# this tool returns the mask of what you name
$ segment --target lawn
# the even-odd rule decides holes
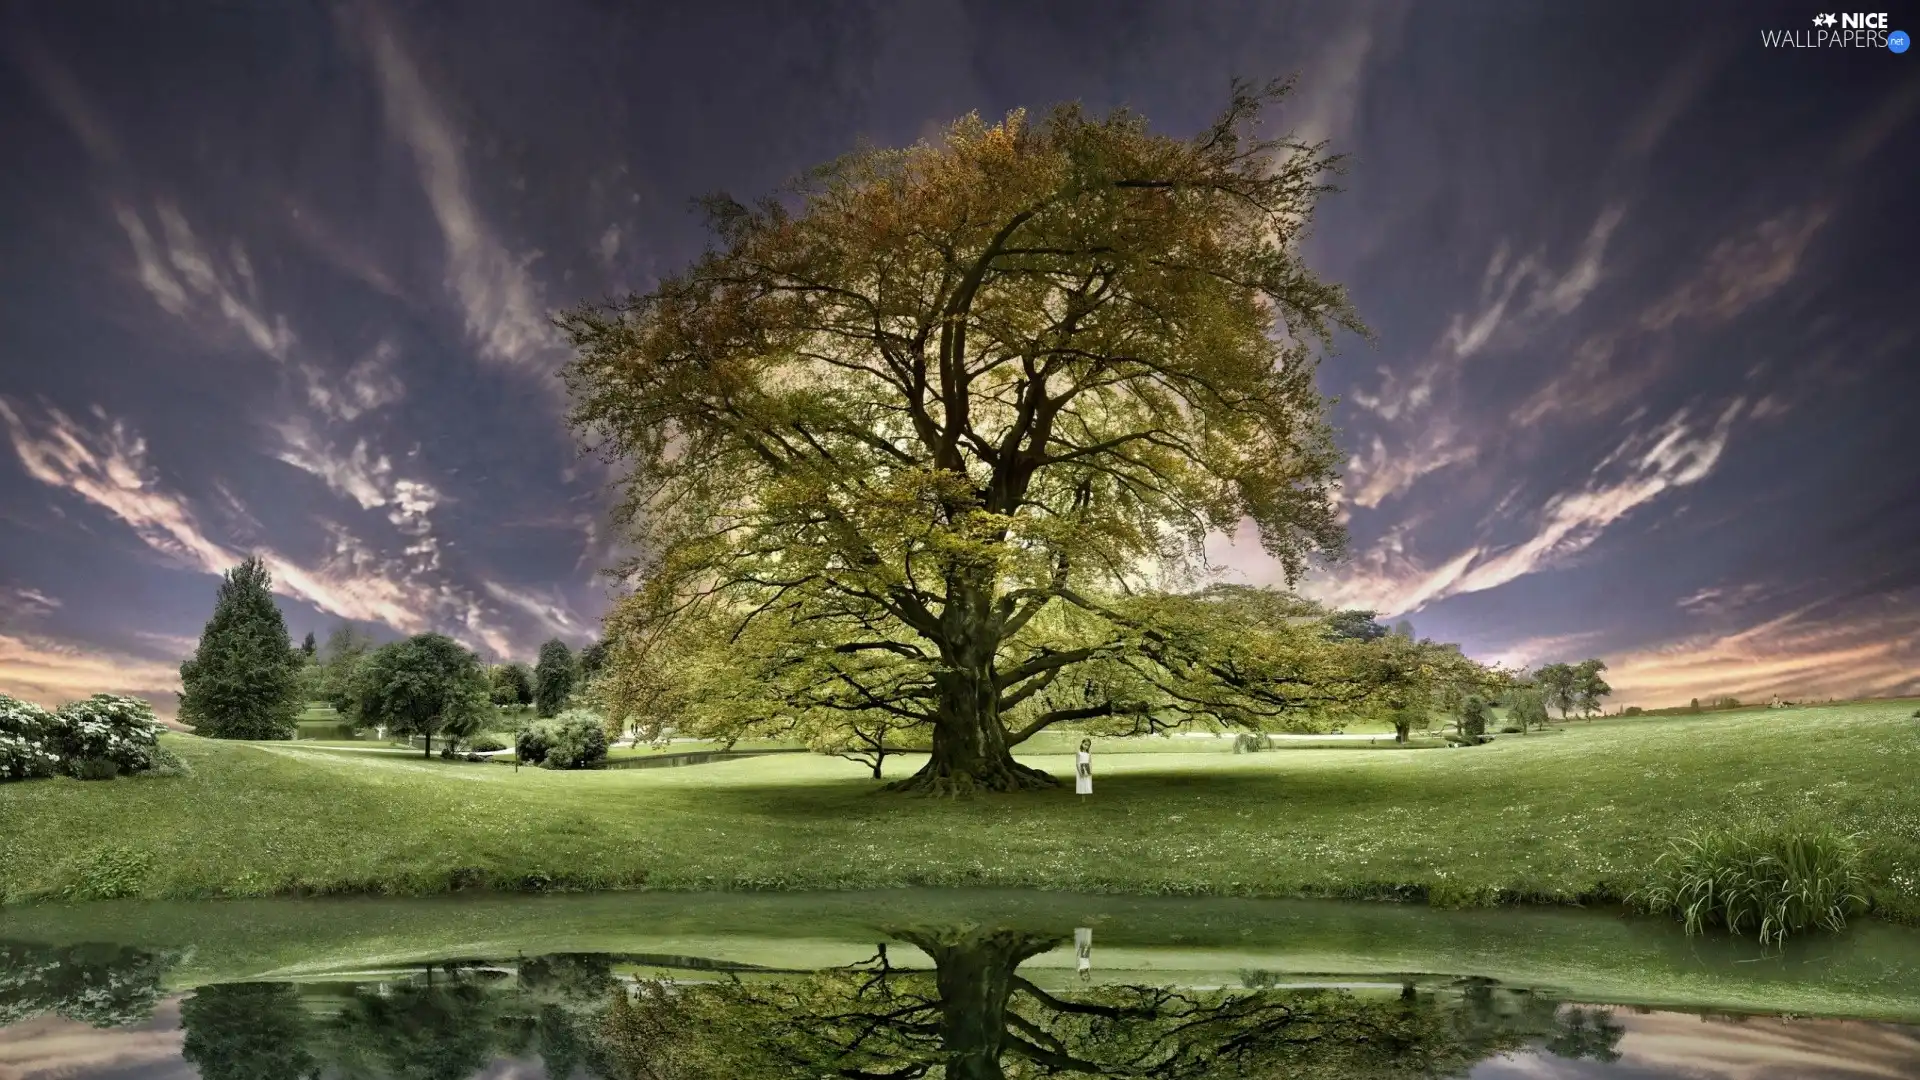
[[[1064,790],[953,802],[878,794],[858,763],[808,755],[778,755],[676,769],[561,773],[274,744],[229,744],[170,736],[194,776],[87,783],[62,779],[0,786],[0,896],[10,903],[59,898],[247,896],[344,893],[429,894],[455,889],[841,889],[919,886],[1008,886],[1104,893],[1426,898],[1443,906],[1515,901],[1604,901],[1633,888],[1668,838],[1700,825],[1812,815],[1862,833],[1884,913],[1920,917],[1920,730],[1911,702],[1867,702],[1816,708],[1572,724],[1553,734],[1503,737],[1489,746],[1449,750],[1095,754],[1096,794],[1083,800]],[[1071,757],[1045,754],[1028,761],[1070,778]],[[905,775],[919,759],[888,759],[888,775]]]

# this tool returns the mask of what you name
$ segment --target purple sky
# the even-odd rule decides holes
[[[350,618],[386,634],[440,628],[495,656],[529,657],[547,636],[586,640],[607,604],[606,472],[574,451],[554,370],[566,356],[544,318],[554,308],[635,288],[685,264],[705,242],[689,200],[716,188],[751,197],[861,141],[907,143],[958,115],[1066,100],[1136,107],[1166,132],[1190,134],[1222,105],[1229,76],[1301,75],[1284,122],[1353,156],[1344,191],[1326,202],[1307,250],[1322,273],[1349,285],[1378,342],[1345,341],[1323,370],[1345,444],[1354,559],[1308,584],[1317,596],[1409,617],[1420,632],[1511,663],[1604,656],[1625,704],[1709,696],[1920,691],[1920,222],[1920,59],[1879,48],[1765,49],[1761,31],[1810,28],[1813,7],[1768,4],[1504,3],[625,4],[602,0],[133,5],[76,0],[0,7],[0,691],[51,701],[109,688],[165,695],[210,608],[216,573],[252,550],[270,558],[295,636]],[[1220,543],[1216,557],[1242,578],[1271,578],[1254,545]]]

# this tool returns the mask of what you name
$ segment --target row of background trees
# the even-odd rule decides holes
[[[250,558],[223,576],[210,617],[193,656],[182,664],[181,720],[205,736],[240,739],[286,739],[297,733],[297,718],[308,702],[326,702],[351,724],[424,738],[428,754],[436,737],[455,741],[470,737],[496,717],[495,707],[531,707],[539,717],[553,717],[580,695],[602,668],[608,650],[602,642],[575,652],[558,639],[543,644],[536,664],[485,664],[477,654],[446,635],[425,633],[381,645],[353,624],[341,624],[321,646],[310,631],[298,647],[292,644],[284,618],[273,599],[270,572],[258,558]]]
[[[1327,611],[1289,594],[1238,587],[1217,587],[1161,601],[1170,607],[1146,613],[1189,639],[1217,634],[1224,640],[1189,656],[1168,649],[1151,628],[1137,646],[1154,665],[1145,672],[1122,657],[1093,668],[1067,699],[1047,694],[1038,704],[1055,706],[1029,735],[1057,722],[1101,734],[1151,733],[1198,721],[1250,728],[1315,728],[1360,715],[1385,717],[1400,741],[1448,716],[1460,736],[1477,742],[1503,707],[1506,727],[1524,732],[1547,724],[1550,710],[1591,717],[1609,691],[1598,659],[1545,665],[1530,675],[1478,664],[1455,645],[1417,638],[1407,620],[1388,627],[1367,610]],[[351,724],[423,739],[425,754],[472,737],[507,710],[554,718],[571,704],[593,699],[615,653],[604,640],[575,651],[557,638],[542,645],[536,663],[484,664],[478,655],[445,635],[426,633],[382,645],[352,624],[342,624],[320,645],[312,633],[292,646],[264,565],[252,558],[226,574],[196,654],[183,665],[182,718],[206,736],[256,739],[291,738],[303,703],[326,702]],[[670,671],[646,670],[649,713],[633,718],[637,731],[656,737],[670,729],[729,742],[754,735],[798,737],[821,750],[867,763],[878,777],[885,757],[924,740],[923,726],[898,710],[845,708],[839,700],[818,698],[821,673],[789,662],[790,653],[760,653],[749,640],[693,641]],[[631,707],[639,690],[629,669],[615,685],[616,701]]]

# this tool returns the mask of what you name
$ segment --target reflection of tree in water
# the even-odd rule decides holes
[[[181,1005],[181,1023],[184,1033],[183,1057],[197,1066],[201,1080],[301,1080],[317,1073],[318,1063],[309,1048],[309,1021],[297,987],[287,983],[245,983],[202,986]]]
[[[0,1027],[49,1013],[102,1028],[134,1025],[149,1020],[162,994],[162,979],[173,958],[168,954],[114,945],[49,946],[15,942],[0,942]]]
[[[1479,1060],[1532,1045],[1565,1056],[1611,1061],[1622,1030],[1605,1011],[1566,1009],[1547,997],[1471,979],[1446,989],[1375,993],[1289,989],[1251,972],[1239,988],[1206,990],[1138,985],[1043,987],[1020,972],[1022,963],[1064,942],[1061,936],[1001,930],[900,933],[933,961],[932,970],[896,968],[882,951],[864,964],[805,975],[705,975],[705,982],[640,980],[629,989],[613,974],[611,956],[568,955],[523,959],[515,969],[442,965],[401,981],[347,988],[260,984],[201,988],[182,1008],[187,1056],[208,1080],[466,1080],[500,1058],[540,1059],[549,1077],[587,1076],[639,1080],[844,1077],[850,1080],[1010,1080],[1067,1074],[1148,1080],[1287,1077],[1302,1080],[1409,1080],[1464,1076]]]
[[[485,978],[456,969],[436,971],[428,968],[423,979],[376,988],[354,987],[342,1009],[325,1024],[320,1038],[330,1062],[344,1080],[463,1080],[484,1068],[495,1056],[500,1040],[495,1022],[501,1004],[490,991]]]
[[[604,1077],[593,1032],[616,984],[607,956],[556,956],[524,961],[513,978],[498,970],[450,965],[428,968],[405,980],[340,989],[277,983],[215,985],[200,988],[182,1005],[185,1059],[198,1065],[204,1080],[299,1080],[322,1076],[334,1080],[465,1080],[501,1057],[537,1057],[554,1080],[584,1072]]]
[[[881,955],[864,965],[779,982],[641,983],[633,995],[616,996],[604,1028],[608,1054],[621,1080],[714,1080],[734,1076],[994,1080],[1063,1074],[1179,1080],[1202,1077],[1372,1078],[1376,1080],[1460,1076],[1487,1057],[1561,1037],[1590,1057],[1620,1031],[1589,1016],[1563,1031],[1554,1002],[1531,995],[1496,994],[1485,984],[1469,984],[1461,996],[1413,992],[1388,997],[1256,987],[1224,991],[1117,985],[1052,992],[1018,974],[1020,963],[1061,943],[1056,936],[990,931],[900,934],[934,960],[933,972],[893,969]]]

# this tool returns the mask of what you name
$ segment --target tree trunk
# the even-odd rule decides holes
[[[1054,788],[1060,782],[1049,774],[1014,761],[999,712],[1000,688],[994,684],[994,668],[1001,626],[993,613],[989,588],[950,581],[948,606],[943,614],[945,670],[935,676],[939,694],[929,762],[913,776],[889,785],[889,790],[936,795],[960,795],[983,791],[1005,792]]]
[[[423,756],[430,760],[432,755],[432,733],[429,731],[424,733],[424,745]]]
[[[945,1076],[953,1080],[1004,1080],[1003,1057],[1008,1031],[1007,1007],[1017,968],[1023,961],[1054,946],[1058,938],[1010,931],[988,931],[956,936],[903,933],[906,940],[928,954],[934,960],[941,1012],[941,1039],[945,1055]]]

